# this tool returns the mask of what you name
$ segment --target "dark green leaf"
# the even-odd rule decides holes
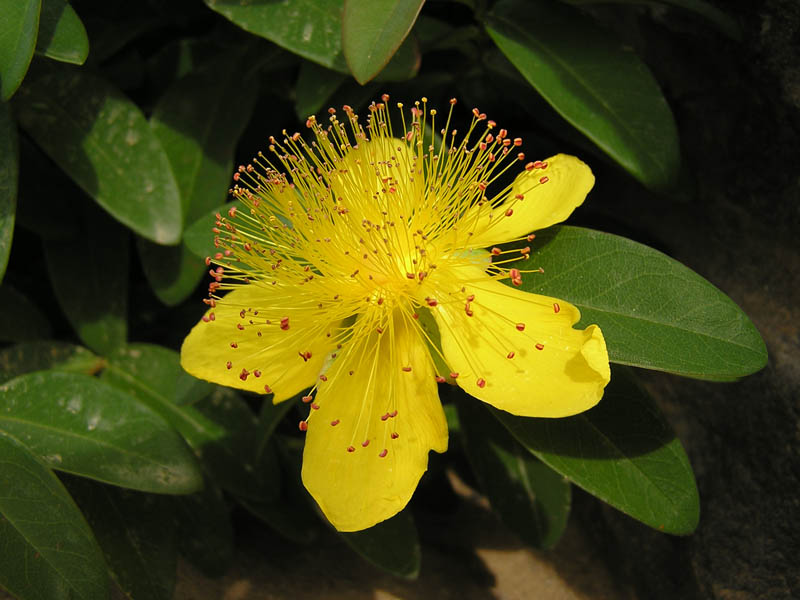
[[[65,342],[55,341],[33,341],[19,344],[0,350],[0,384],[20,375],[42,370],[52,370],[86,374],[91,376],[103,368],[105,361],[85,348]]]
[[[11,114],[10,107],[7,103],[0,102],[0,282],[3,280],[11,248],[15,219],[19,170],[19,153],[16,124]]]
[[[89,53],[89,42],[86,30],[78,15],[66,0],[42,0],[39,31],[36,49],[37,53],[59,61],[80,65],[84,63]]]
[[[297,83],[295,89],[296,96],[295,111],[299,119],[305,119],[321,110],[327,101],[346,79],[344,74],[320,66],[310,61],[303,61],[300,66]]]
[[[633,176],[651,189],[668,188],[676,179],[680,164],[678,136],[673,116],[652,74],[633,52],[599,28],[579,11],[552,0],[501,0],[486,17],[487,30],[498,46],[532,86],[565,118]]]
[[[168,349],[146,344],[133,344],[108,356],[108,366],[101,376],[105,381],[133,395],[164,417],[184,438],[198,456],[214,482],[225,489],[245,497],[259,499],[269,495],[268,490],[260,490],[254,468],[255,452],[256,418],[239,397],[231,391],[218,388],[211,394],[186,404],[176,383],[181,372],[178,353]]]
[[[0,342],[23,342],[46,338],[50,336],[50,326],[47,320],[40,310],[23,295],[8,284],[1,284],[0,289]]]
[[[347,72],[347,67],[342,53],[341,42],[341,16],[344,0],[286,0],[282,2],[266,2],[252,3],[247,0],[203,0],[211,9],[221,14],[243,29],[265,38],[294,53],[324,66],[343,72]]]
[[[474,472],[495,511],[507,526],[526,542],[536,547],[551,548],[558,542],[566,526],[571,506],[571,487],[567,480],[537,459],[525,448],[513,439],[505,428],[489,417],[479,401],[466,397],[458,403],[459,422],[464,436],[466,454]]]
[[[524,278],[521,289],[568,300],[580,309],[582,316],[580,327],[595,323],[601,326],[613,362],[676,373],[685,376],[724,381],[747,375],[760,369],[766,364],[767,352],[761,336],[741,309],[718,289],[682,264],[651,248],[617,236],[581,228],[564,226],[551,228],[538,234],[529,260],[516,264],[521,268],[543,268],[545,272]]]
[[[89,347],[99,353],[106,353],[125,343],[127,335],[127,311],[129,246],[127,231],[101,211],[90,205],[84,208],[81,227],[72,238],[44,240],[45,255],[51,282],[60,305],[81,340]]]
[[[33,456],[18,440],[0,430],[0,511],[0,585],[22,600],[66,600],[76,598],[83,600],[101,600],[109,596],[107,568],[100,550],[86,521],[61,483],[42,461]]]
[[[381,71],[398,49],[412,28],[425,0],[345,0],[342,21],[342,47],[350,71],[361,84],[366,83]]]
[[[196,462],[182,441],[160,417],[130,397],[92,377],[71,373],[44,371],[21,376],[0,386],[0,429],[15,435],[54,469],[132,489],[171,494],[181,494],[195,492],[203,482]]]
[[[180,240],[182,225],[180,194],[165,153],[138,107],[106,81],[83,70],[56,63],[43,63],[28,78],[18,95],[18,115],[21,125],[62,169],[105,209],[118,220],[144,237],[157,243],[174,244]]]
[[[223,575],[232,562],[234,554],[234,534],[230,516],[230,511],[219,488],[207,479],[204,489],[196,494],[172,497],[176,514],[178,542],[180,553],[207,576],[215,577]]]
[[[571,417],[555,419],[517,417],[495,409],[490,410],[519,442],[550,467],[590,493],[618,509],[658,530],[678,535],[687,535],[696,528],[699,517],[699,500],[692,470],[682,446],[654,403],[636,383],[630,370],[620,366],[612,372],[612,380],[599,404],[587,412]]]
[[[39,24],[41,5],[41,0],[0,0],[0,12],[3,16],[0,22],[0,101],[7,101],[19,87],[24,78],[30,64],[35,49]]]
[[[702,0],[561,0],[573,5],[610,4],[631,4],[658,7],[669,5],[692,12],[703,17],[713,24],[723,33],[735,40],[740,41],[742,37],[741,29],[735,19],[729,14]]]
[[[168,157],[180,191],[185,222],[191,223],[225,200],[232,176],[234,148],[251,115],[259,87],[245,75],[249,62],[244,59],[244,48],[237,48],[207,65],[176,81],[161,98],[155,107],[150,123]],[[141,240],[139,247],[145,273],[158,297],[167,305],[175,305],[184,300],[198,284],[205,270],[204,264],[185,247],[166,248]]]
[[[110,568],[112,576],[121,589],[129,598],[137,600],[172,600],[176,580],[177,552],[173,506],[168,497],[132,491],[72,477],[65,483],[90,524]]]
[[[393,517],[370,528],[362,531],[339,534],[349,546],[369,562],[388,572],[398,576],[415,580],[419,573],[421,558],[420,545],[414,520],[409,510],[405,509]]]

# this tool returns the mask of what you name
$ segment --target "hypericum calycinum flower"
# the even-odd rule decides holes
[[[561,417],[581,412],[597,404],[610,377],[606,345],[598,326],[574,330],[580,311],[565,301],[520,291],[499,281],[508,278],[514,285],[539,271],[503,267],[530,253],[529,249],[502,250],[491,245],[534,238],[528,233],[564,220],[581,203],[595,181],[587,165],[566,154],[527,164],[518,147],[522,144],[475,109],[470,129],[460,141],[450,127],[454,99],[438,143],[430,143],[438,115],[423,98],[406,114],[399,103],[401,128],[394,130],[384,101],[371,104],[365,128],[348,105],[342,122],[331,108],[330,125],[324,128],[313,116],[306,121],[314,139],[306,143],[298,132],[270,139],[271,160],[261,153],[237,172],[232,193],[244,206],[218,216],[209,299],[210,309],[182,344],[182,366],[196,377],[286,400],[305,389],[309,413],[299,428],[307,433],[301,478],[331,523],[341,531],[361,530],[392,516],[405,507],[427,465],[429,450],[445,452],[449,436],[436,385],[449,379],[480,400],[519,416]],[[501,175],[517,163],[525,166],[512,184],[487,197]]]

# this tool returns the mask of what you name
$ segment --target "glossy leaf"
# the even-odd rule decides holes
[[[565,478],[545,465],[514,439],[504,427],[490,417],[481,403],[463,394],[458,406],[458,418],[464,438],[466,454],[474,472],[493,509],[508,527],[527,543],[540,548],[551,548],[558,542],[566,527],[571,505],[571,486]]]
[[[16,124],[11,113],[8,103],[0,102],[0,283],[4,276],[11,248],[14,228],[16,210],[19,172],[19,153]]]
[[[173,506],[168,497],[131,491],[76,478],[64,482],[87,519],[102,550],[113,577],[119,587],[129,598],[137,600],[172,600],[176,580],[177,552]]]
[[[220,489],[207,479],[203,490],[195,494],[172,497],[175,513],[179,550],[184,557],[208,576],[215,577],[223,575],[232,563],[234,555],[234,534],[230,516],[230,511]]]
[[[233,171],[233,157],[236,144],[250,118],[258,91],[258,85],[246,76],[250,61],[245,60],[245,48],[237,48],[175,82],[158,101],[150,121],[151,126],[165,150],[180,191],[185,223],[191,223],[225,200]],[[158,297],[167,305],[174,305],[184,300],[197,285],[206,269],[204,263],[185,247],[165,248],[142,240],[138,245],[146,275]]]
[[[550,467],[590,493],[625,513],[660,531],[678,535],[687,535],[696,528],[699,518],[699,500],[692,470],[682,446],[654,403],[636,383],[629,369],[617,367],[600,403],[590,411],[571,417],[556,419],[518,417],[496,409],[489,409],[520,443]]]
[[[105,381],[131,394],[160,414],[180,433],[199,458],[214,482],[224,488],[241,496],[257,499],[264,497],[264,491],[260,490],[254,472],[256,418],[235,393],[218,387],[209,397],[207,392],[194,402],[186,403],[184,397],[186,393],[177,383],[182,372],[177,352],[148,344],[133,344],[119,350],[108,357],[108,366],[101,376]],[[199,382],[197,386],[209,386],[204,382]]]
[[[393,517],[366,530],[339,534],[350,547],[369,562],[395,575],[409,579],[416,579],[419,573],[421,558],[421,551],[415,523],[410,511],[405,509]]]
[[[180,240],[182,225],[180,194],[165,153],[138,107],[108,82],[86,71],[65,65],[53,63],[40,65],[30,76],[18,94],[17,114],[21,125],[56,163],[79,185],[116,219],[140,235],[157,243],[174,244]]]
[[[342,21],[342,48],[350,71],[361,84],[365,83],[378,74],[389,61],[411,30],[425,0],[345,0]]]
[[[91,375],[103,368],[105,361],[84,347],[74,345],[66,342],[54,341],[34,341],[22,343],[0,350],[0,384],[20,375],[42,370],[53,370]]]
[[[486,17],[487,31],[500,49],[530,83],[559,113],[634,177],[650,188],[663,189],[670,187],[676,179],[680,164],[678,136],[673,116],[652,74],[634,53],[602,30],[579,11],[554,0],[500,0]]]
[[[50,326],[48,321],[38,308],[32,303],[25,296],[8,284],[2,284],[0,288],[0,342],[22,342],[43,339],[50,336]]]
[[[579,308],[582,316],[579,326],[595,323],[601,327],[613,362],[676,373],[684,376],[723,381],[731,380],[757,371],[766,364],[767,354],[763,340],[750,320],[734,302],[710,283],[683,265],[656,250],[624,238],[588,229],[563,226],[551,228],[537,234],[530,259],[515,265],[520,268],[543,268],[544,272],[524,277],[521,289],[568,300]]]
[[[341,42],[341,15],[343,7],[343,0],[287,0],[283,2],[267,2],[253,3],[246,0],[204,0],[209,7],[245,30],[267,39],[292,52],[324,66],[343,72],[347,72],[347,67],[342,53]]]
[[[44,241],[45,256],[51,281],[59,304],[81,340],[90,348],[99,353],[107,353],[125,343],[127,335],[127,314],[129,237],[126,230],[102,212],[88,205],[84,211],[80,229],[74,232],[73,237],[62,239],[48,239]]]
[[[305,120],[309,116],[317,114],[337,89],[347,79],[344,74],[320,66],[310,61],[303,61],[300,66],[298,77],[295,88],[296,97],[295,106],[295,111],[299,119]]]
[[[85,62],[89,52],[89,41],[85,27],[76,12],[66,0],[42,0],[39,30],[36,48],[37,53],[59,61],[80,65]]]
[[[0,0],[0,14],[4,15],[0,22],[0,101],[7,101],[19,87],[25,76],[32,58],[36,44],[41,8],[41,0]]]
[[[43,462],[30,453],[21,442],[5,432],[0,432],[0,511],[0,585],[21,600],[101,600],[109,597],[108,579],[102,554],[85,519],[61,483]]]
[[[703,17],[718,28],[723,33],[735,40],[740,41],[742,37],[741,29],[737,22],[731,15],[709,3],[703,0],[561,0],[574,5],[611,4],[623,4],[642,5],[659,7],[664,5],[668,5],[691,12]]]
[[[183,442],[161,418],[129,396],[92,377],[64,372],[44,371],[18,377],[0,386],[0,429],[17,437],[54,469],[132,489],[169,494],[181,494],[195,492],[203,484],[197,463]]]

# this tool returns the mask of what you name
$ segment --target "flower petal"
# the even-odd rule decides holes
[[[429,449],[444,453],[447,447],[448,436],[445,416],[439,398],[429,352],[414,325],[404,320],[409,318],[400,314],[383,333],[371,332],[334,363],[326,374],[327,380],[319,384],[309,418],[302,473],[304,484],[331,523],[340,531],[362,530],[393,516],[405,507],[427,467]]]
[[[451,295],[475,295],[469,305],[472,316],[468,315],[462,304],[457,302],[442,302],[432,311],[437,322],[444,356],[452,370],[458,373],[457,384],[475,397],[513,414],[534,417],[564,417],[585,411],[598,403],[610,378],[607,350],[602,333],[595,324],[581,330],[571,328],[581,318],[578,309],[565,301],[519,291],[493,280],[475,267],[458,267],[459,292]]]
[[[483,247],[518,239],[530,233],[563,221],[582,203],[594,184],[595,179],[589,167],[577,158],[569,155],[559,154],[539,163],[541,167],[525,171],[516,177],[506,201],[498,206],[485,205],[472,207],[462,218],[461,223],[473,232],[468,241],[469,247]]]
[[[215,308],[211,308],[185,339],[181,349],[181,365],[188,372],[196,377],[220,384],[263,394],[273,390],[275,403],[287,399],[314,383],[322,368],[326,357],[334,346],[330,339],[334,338],[337,327],[321,325],[314,314],[307,314],[290,305],[287,299],[276,299],[271,291],[255,282],[237,288],[218,301]],[[267,323],[264,306],[268,304],[273,309],[280,300],[287,305],[286,314],[291,318],[287,328],[281,328],[280,318]]]

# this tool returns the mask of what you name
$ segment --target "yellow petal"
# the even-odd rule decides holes
[[[582,203],[594,184],[595,179],[589,167],[577,158],[569,155],[560,154],[544,160],[545,167],[525,171],[518,175],[505,202],[494,208],[487,204],[474,207],[464,215],[459,228],[473,232],[468,241],[469,247],[483,247],[518,239],[530,233],[563,221]]]
[[[288,299],[276,299],[269,289],[257,283],[242,286],[229,293],[210,310],[185,339],[181,349],[181,365],[188,372],[196,377],[223,385],[260,393],[275,392],[274,401],[278,402],[291,397],[314,383],[322,368],[327,354],[333,349],[334,328],[321,325],[314,317],[292,307]],[[279,316],[267,324],[265,313],[275,313],[275,302],[282,302],[287,305],[285,313],[289,318],[288,328],[282,330]]]
[[[581,318],[578,309],[565,301],[519,291],[495,281],[474,267],[461,267],[456,271],[462,278],[453,301],[441,303],[432,311],[439,327],[443,354],[451,369],[458,373],[457,382],[468,393],[498,408],[520,416],[541,417],[563,417],[579,413],[592,407],[600,400],[610,377],[607,351],[601,331],[595,324],[582,331],[571,327]],[[468,316],[463,303],[457,300],[461,296],[475,295],[469,306],[473,316]]]
[[[304,484],[330,522],[340,531],[362,530],[393,516],[405,507],[427,467],[429,450],[446,451],[448,437],[445,417],[439,399],[429,353],[417,330],[399,315],[383,333],[368,333],[341,358],[336,360],[326,374],[328,380],[321,383],[310,412],[303,462],[302,477]]]

